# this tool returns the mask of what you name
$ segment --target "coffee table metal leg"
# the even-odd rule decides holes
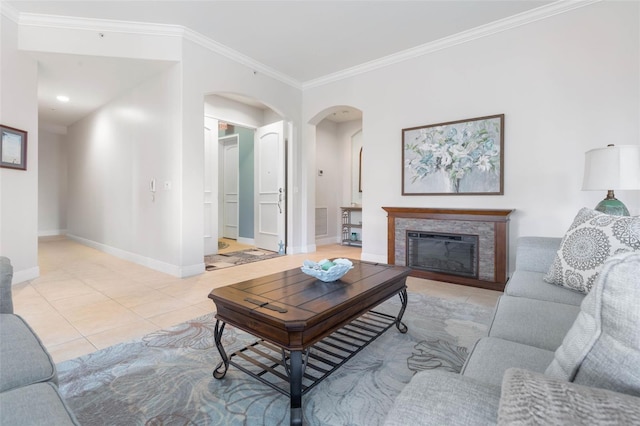
[[[398,293],[401,300],[402,306],[395,321],[395,324],[398,330],[403,334],[407,332],[408,330],[407,326],[401,321],[407,306],[408,299],[407,292],[406,288]]]
[[[302,376],[303,372],[302,353],[301,351],[290,351],[290,367],[289,371],[290,391],[290,425],[302,425]]]
[[[228,369],[229,359],[222,345],[221,339],[224,329],[226,323],[219,320],[217,320],[215,325],[214,336],[216,346],[220,354],[222,360],[216,367],[213,372],[213,377],[217,379],[221,379],[225,376]]]

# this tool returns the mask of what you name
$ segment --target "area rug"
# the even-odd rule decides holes
[[[231,366],[223,380],[213,379],[212,372],[220,358],[214,342],[214,314],[209,314],[168,329],[152,333],[139,340],[114,346],[58,365],[60,390],[81,423],[85,425],[278,425],[289,423],[289,402],[288,398]],[[453,372],[459,371],[473,343],[486,332],[491,310],[480,306],[409,293],[407,310],[403,319],[410,331],[401,335],[394,326],[304,396],[303,397],[304,425],[378,425],[382,423],[396,396],[416,372],[427,369],[442,369]],[[223,343],[228,353],[246,346],[256,338],[232,327],[225,327]],[[399,298],[395,297],[377,307],[378,311],[395,314],[400,308]]]
[[[217,270],[234,266],[274,258],[280,255],[276,252],[259,249],[248,249],[221,254],[209,255],[205,256],[205,269],[208,271]]]

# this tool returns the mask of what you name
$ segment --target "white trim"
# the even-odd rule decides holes
[[[200,263],[180,268],[180,275],[177,276],[180,278],[184,278],[201,274],[205,272],[205,263],[203,262],[204,263]]]
[[[3,15],[14,22],[14,23],[18,24],[20,14],[17,9],[7,4],[6,0],[5,2],[0,2],[0,14]]]
[[[60,229],[56,230],[38,231],[38,237],[58,236],[62,236],[66,235],[67,231],[66,229]]]
[[[239,237],[238,237],[236,241],[241,244],[250,245],[255,246],[255,241],[253,238]]]
[[[299,90],[303,90],[320,86],[428,54],[534,22],[598,2],[603,0],[558,0],[558,1],[506,18],[415,47],[408,49],[305,82],[301,82],[191,29],[178,25],[144,23],[112,20],[68,17],[26,13],[20,13],[14,8],[5,4],[1,6],[2,14],[17,22],[21,25],[129,33],[134,34],[174,36],[183,38],[250,68],[255,72],[268,76]]]
[[[180,25],[164,24],[158,24],[90,18],[69,17],[27,13],[19,13],[19,24],[26,26],[61,28],[83,30],[113,32],[142,35],[179,37],[197,44],[202,47],[217,53],[251,69],[256,73],[261,73],[300,90],[302,86],[300,82],[239,52],[205,36],[191,29]]]
[[[197,264],[182,267],[143,256],[120,249],[70,234],[66,234],[68,238],[79,243],[103,252],[128,261],[180,278],[186,277],[199,274],[205,272],[205,266],[204,262]]]
[[[317,251],[317,246],[314,242],[313,244],[309,244],[305,246],[301,246],[287,247],[287,254],[311,253],[313,253]]]
[[[339,244],[341,243],[341,240],[339,236],[328,236],[330,237],[316,238],[316,241],[315,239],[316,246],[328,245]]]
[[[23,282],[32,280],[38,278],[40,275],[40,270],[38,266],[32,268],[24,270],[18,271],[13,271],[12,286]]]
[[[303,90],[324,85],[333,82],[388,66],[461,44],[511,29],[595,3],[603,0],[560,0],[553,3],[483,25],[438,40],[405,50],[334,73],[302,83]]]
[[[274,69],[218,42],[188,28],[184,28],[184,38],[214,52],[222,55],[249,68],[253,69],[254,73],[260,73],[268,76],[299,90],[302,90],[302,83],[297,80]]]
[[[165,24],[156,24],[126,21],[92,18],[82,18],[29,13],[19,13],[19,24],[26,26],[58,28],[95,31],[113,32],[144,35],[169,36],[184,37],[185,28],[179,25]]]

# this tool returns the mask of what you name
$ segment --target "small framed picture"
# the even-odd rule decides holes
[[[0,167],[21,170],[26,170],[27,160],[27,132],[22,130],[3,125],[0,125],[1,140],[0,147]]]

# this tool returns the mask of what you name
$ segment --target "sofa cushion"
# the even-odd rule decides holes
[[[0,313],[8,314],[13,313],[12,290],[12,285],[13,269],[9,259],[5,257],[0,257]]]
[[[547,350],[554,351],[562,344],[564,337],[573,324],[580,310],[579,306],[525,298],[502,295],[498,300],[489,332],[489,336],[517,342]]]
[[[563,238],[548,237],[522,236],[518,238],[516,248],[516,256],[515,269],[518,270],[547,273],[554,260],[555,255],[561,244]]]
[[[544,372],[554,357],[554,352],[514,342],[492,337],[487,337],[481,339],[477,342],[462,369],[461,374],[496,387],[501,386],[502,378],[506,370],[513,367],[526,369],[538,372]]]
[[[385,426],[416,426],[433,425],[438,426],[449,424],[455,419],[455,424],[466,425],[495,424],[497,416],[500,394],[499,388],[488,386],[475,380],[450,372],[435,370],[426,370],[416,374],[397,397],[392,408],[386,417]]]
[[[618,253],[636,250],[640,250],[640,217],[628,217],[607,215],[591,209],[583,208],[578,213],[562,241],[561,246],[549,271],[544,277],[545,281],[586,293],[591,289],[604,262],[613,255]]]
[[[594,287],[584,300],[577,318],[560,347],[556,350],[554,359],[547,369],[546,374],[556,378],[590,386],[594,386],[634,395],[640,396],[640,259],[640,252],[618,254],[606,262]]]
[[[535,272],[516,269],[509,280],[505,289],[505,295],[535,299],[575,305],[579,306],[585,296],[584,293],[579,292],[556,285],[551,284],[544,281],[545,273]]]
[[[56,386],[49,382],[26,386],[0,393],[0,424],[5,425],[19,426],[24,425],[34,426],[39,425],[53,425],[57,426],[72,425],[78,425],[77,420],[62,399]]]
[[[504,376],[498,414],[498,425],[548,424],[563,425],[597,425],[601,424],[618,425],[640,424],[640,399],[627,395],[606,390],[583,386],[545,376],[541,374],[519,369],[508,369]]]
[[[52,381],[57,383],[57,376],[55,366],[49,354],[37,336],[24,320],[16,314],[0,314],[0,391],[3,391],[40,382]]]

